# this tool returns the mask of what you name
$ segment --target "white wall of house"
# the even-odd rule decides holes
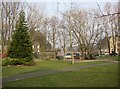
[[[116,53],[119,53],[120,46],[119,48],[118,43],[120,43],[119,39],[118,41],[119,37],[116,37],[115,41],[116,51],[115,49]],[[110,41],[110,52],[111,54],[114,48],[113,43],[113,38],[111,36]]]

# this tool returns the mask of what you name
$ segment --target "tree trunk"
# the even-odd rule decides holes
[[[3,7],[1,11],[1,16],[2,28],[1,36],[2,46],[2,55],[4,52],[4,40],[5,42],[4,35],[4,23],[3,18],[4,20],[3,13]]]

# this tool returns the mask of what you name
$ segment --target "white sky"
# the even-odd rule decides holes
[[[97,3],[99,4],[101,9],[103,9],[104,4],[105,5],[106,2],[98,2],[99,0],[98,0],[97,3],[96,2],[78,2],[75,5],[77,5],[78,8],[84,8],[89,10],[89,9],[95,8],[98,9]],[[57,14],[57,4],[58,2],[46,2],[45,11],[48,14],[48,16],[52,16]],[[70,6],[71,6],[71,2],[61,2],[59,3],[58,8],[59,11],[63,12],[63,11],[66,11],[66,10],[70,9]],[[111,2],[111,4],[115,4],[116,2]],[[92,0],[93,1],[93,0]],[[110,1],[110,0],[109,0]],[[111,1],[112,1],[112,0]],[[59,13],[58,13],[59,14]]]
[[[119,1],[120,0],[3,0],[1,1],[8,2],[12,2],[10,1],[17,2],[22,1],[22,2],[26,1],[27,2],[32,2],[41,3],[45,4],[45,13],[47,13],[47,15],[51,17],[52,16],[57,14],[57,3],[59,2],[60,3],[58,8],[60,9],[58,10],[62,12],[67,10],[71,8],[70,7],[71,1],[74,2],[76,2],[78,7],[81,8],[89,9],[94,8],[98,8],[97,4],[96,3],[96,2],[99,3],[99,4],[101,8],[102,9],[105,3],[108,2],[114,3]]]
[[[97,2],[95,1],[100,2],[118,2],[120,0],[27,0],[25,1],[32,2],[72,2],[70,1],[75,2]],[[23,1],[25,0],[21,0]]]

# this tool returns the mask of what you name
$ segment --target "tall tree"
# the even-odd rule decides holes
[[[52,48],[55,53],[56,43],[56,39],[57,29],[58,27],[57,26],[58,20],[56,16],[52,16],[54,17],[51,17],[50,21],[51,31],[52,35],[51,33],[52,37],[52,46],[53,44]],[[56,55],[56,53],[54,56],[55,59]]]
[[[6,53],[7,51],[7,47],[8,49],[11,39],[12,31],[14,30],[16,21],[17,21],[18,17],[18,15],[20,7],[20,2],[1,2],[0,5],[1,3],[0,12],[1,10],[1,14],[0,19],[1,17],[0,21],[2,30],[1,33],[2,47],[2,53]]]
[[[9,57],[14,58],[28,58],[30,62],[31,59],[32,61],[32,42],[31,44],[30,38],[28,33],[28,29],[25,19],[25,15],[24,11],[21,11],[19,15],[19,18],[16,24],[16,30],[14,32],[11,44],[9,50],[8,48],[8,53]]]

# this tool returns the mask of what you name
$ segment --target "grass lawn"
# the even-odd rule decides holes
[[[117,87],[118,85],[118,65],[116,62],[115,64],[100,66],[92,67],[83,69],[76,71],[66,72],[64,73],[54,74],[42,77],[38,77],[32,78],[24,79],[3,84],[3,87]],[[66,67],[67,64],[63,62],[63,63]]]
[[[0,77],[2,77],[2,59],[0,57]]]
[[[116,61],[120,60],[120,56],[111,56],[107,55],[104,55],[96,57],[99,59],[109,59],[115,61]]]
[[[80,63],[76,63],[73,65],[69,62],[65,61],[53,60],[54,61],[41,60],[37,60],[35,61],[36,65],[34,66],[13,66],[7,67],[9,66],[3,66],[2,69],[2,77],[8,77],[21,74],[26,73],[39,71],[46,70],[50,70],[59,69],[72,66],[80,66],[92,64],[96,64],[103,63],[102,61],[100,62],[101,61],[97,62],[88,62]]]

